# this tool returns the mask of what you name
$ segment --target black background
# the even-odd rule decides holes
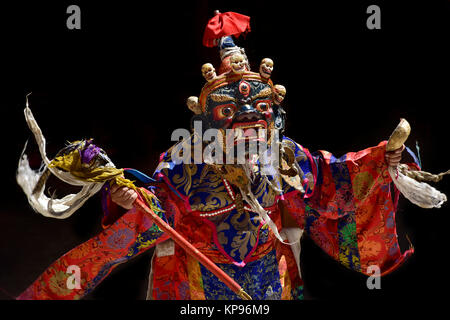
[[[47,139],[47,150],[50,157],[68,140],[93,137],[96,143],[105,149],[118,167],[133,167],[151,175],[156,166],[159,154],[169,147],[171,132],[177,128],[188,128],[191,114],[185,105],[187,96],[198,95],[204,82],[200,70],[202,63],[211,62],[218,68],[219,58],[216,49],[202,47],[203,29],[215,10],[237,12],[251,16],[251,33],[236,42],[245,49],[253,69],[257,69],[262,58],[271,57],[275,63],[272,80],[286,87],[287,135],[312,151],[322,149],[340,156],[346,152],[360,150],[386,140],[402,116],[409,121],[413,130],[406,145],[414,149],[415,141],[419,142],[424,170],[436,173],[448,170],[448,132],[449,80],[448,76],[450,1],[419,1],[290,1],[162,2],[58,1],[16,1],[0,8],[0,39],[2,55],[0,109],[2,124],[2,199],[0,210],[0,299],[8,299],[19,294],[29,285],[58,257],[101,231],[100,197],[96,196],[71,217],[65,220],[48,219],[33,212],[15,179],[16,166],[25,141],[31,139],[27,151],[35,168],[39,167],[40,158],[23,116],[26,93],[32,92],[30,99],[31,107]],[[403,249],[407,249],[406,232],[417,250],[404,266],[381,280],[381,290],[367,290],[365,277],[347,270],[330,259],[308,239],[303,241],[302,260],[306,299],[351,301],[357,299],[363,300],[408,301],[438,300],[445,297],[449,283],[446,263],[449,217],[448,203],[439,210],[420,209],[402,198],[397,218],[399,239]],[[150,251],[124,265],[120,266],[85,299],[145,299]],[[368,30],[366,7],[375,3],[381,7],[381,30]],[[72,3],[81,7],[81,30],[68,30],[66,9]],[[438,189],[450,195],[449,178],[438,184]],[[67,190],[60,186],[57,195]]]

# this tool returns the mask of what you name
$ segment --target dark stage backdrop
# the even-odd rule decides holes
[[[152,175],[160,153],[171,146],[171,132],[177,128],[188,128],[191,114],[185,105],[187,96],[198,95],[204,82],[200,70],[202,63],[211,62],[218,68],[219,58],[216,49],[202,47],[203,29],[215,10],[237,12],[251,16],[251,33],[236,42],[245,48],[253,69],[257,69],[262,58],[271,57],[275,63],[272,80],[286,86],[287,135],[312,151],[323,149],[340,156],[345,152],[361,150],[387,139],[401,117],[408,119],[413,129],[407,145],[413,149],[418,140],[424,169],[436,173],[449,169],[448,138],[449,75],[448,70],[450,5],[448,1],[271,1],[209,2],[205,1],[155,2],[65,1],[16,1],[14,5],[2,5],[0,12],[1,73],[2,81],[0,100],[2,125],[0,231],[0,288],[0,299],[8,299],[19,294],[59,256],[100,232],[101,208],[99,195],[90,199],[86,205],[67,220],[45,218],[33,212],[15,181],[16,166],[25,141],[29,138],[28,153],[35,168],[39,167],[40,160],[35,143],[24,121],[23,112],[26,94],[32,92],[30,99],[31,107],[46,137],[49,157],[53,156],[67,141],[91,137],[105,149],[118,167],[132,167]],[[438,299],[449,283],[445,260],[448,240],[449,204],[438,210],[424,210],[401,198],[397,218],[399,239],[403,249],[407,249],[406,233],[416,248],[416,254],[400,269],[381,279],[381,290],[367,290],[365,277],[349,271],[335,263],[308,239],[304,240],[301,254],[307,299],[328,300],[380,299],[394,301],[401,299]],[[85,299],[145,299],[150,255],[150,251],[118,268]],[[73,3],[81,7],[81,30],[68,30],[66,8]],[[381,30],[368,30],[366,9],[372,3],[381,7]],[[449,178],[438,184],[439,189],[450,195]],[[59,184],[58,194],[70,191]]]

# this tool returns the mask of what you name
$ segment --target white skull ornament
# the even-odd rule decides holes
[[[207,63],[203,65],[202,65],[201,69],[203,77],[204,77],[206,81],[210,82],[211,81],[216,77],[216,73],[215,69],[211,63]]]
[[[259,72],[262,78],[266,79],[270,78],[271,74],[272,73],[274,64],[272,59],[268,58],[264,58],[261,62],[259,70]]]
[[[246,61],[244,56],[241,54],[234,54],[230,59],[230,64],[232,71],[233,72],[237,74],[241,74],[245,72],[246,65]]]
[[[189,96],[186,102],[186,104],[190,110],[196,114],[201,114],[202,112],[201,107],[198,101],[198,97],[194,96]]]
[[[286,88],[282,85],[281,85],[278,84],[273,87],[274,89],[274,99],[276,104],[281,104],[285,97],[286,93]]]

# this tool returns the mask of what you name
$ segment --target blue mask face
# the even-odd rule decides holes
[[[250,126],[253,124],[260,126],[264,126],[265,129],[271,129],[275,120],[273,109],[273,103],[271,87],[267,84],[257,81],[251,81],[241,80],[216,89],[209,94],[207,99],[205,116],[209,123],[209,128],[226,129],[231,129],[243,125]]]

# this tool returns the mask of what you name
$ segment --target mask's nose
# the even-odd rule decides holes
[[[240,122],[248,121],[248,122],[252,121],[256,121],[260,119],[260,117],[257,112],[252,106],[248,104],[244,104],[240,109],[239,113],[235,116],[235,119]]]

